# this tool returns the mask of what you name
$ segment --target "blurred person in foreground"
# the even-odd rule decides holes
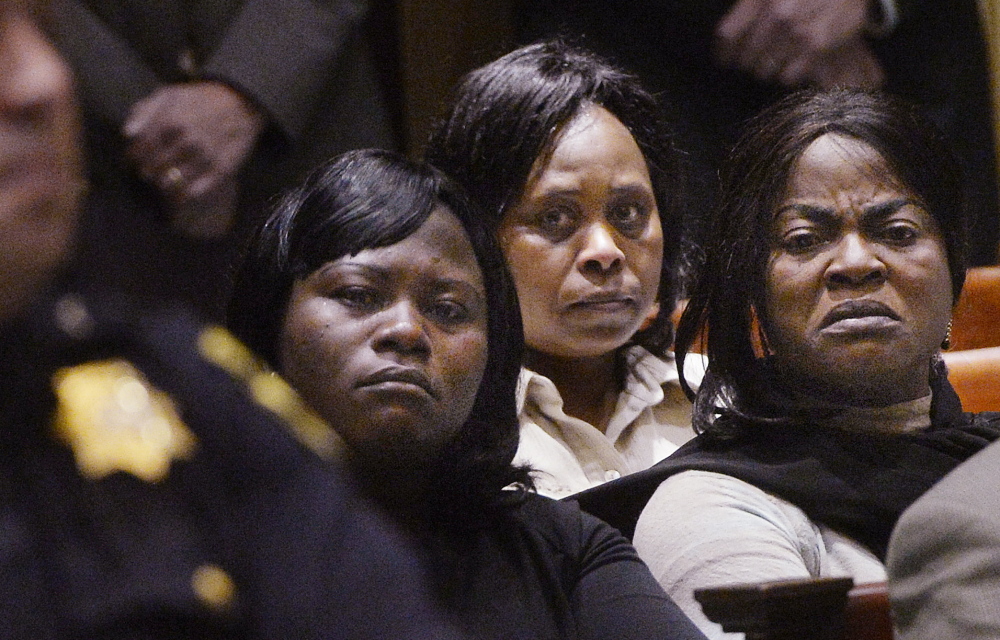
[[[959,466],[903,513],[891,536],[887,556],[888,587],[897,639],[902,640],[986,640],[1000,637],[1000,484],[1000,442],[989,447]]]
[[[120,298],[75,288],[68,267],[84,187],[79,141],[79,117],[69,71],[41,30],[48,10],[42,0],[1,0],[0,5],[0,385],[0,626],[4,637],[46,639],[69,638],[457,638],[424,598],[423,580],[408,550],[327,461],[305,447],[335,458],[338,442],[330,429],[303,410],[288,387],[262,368],[224,330],[197,326],[186,313],[137,311]]]

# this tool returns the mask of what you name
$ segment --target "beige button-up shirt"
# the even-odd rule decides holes
[[[691,405],[680,388],[676,366],[672,353],[660,359],[641,347],[633,346],[627,355],[629,366],[625,385],[605,434],[589,423],[564,413],[562,399],[551,380],[527,369],[522,369],[518,387],[518,403],[521,442],[514,462],[529,465],[537,471],[533,474],[539,494],[555,498],[562,498],[621,476],[648,468],[674,451],[694,435],[691,425]],[[693,354],[686,361],[686,377],[695,386],[700,382],[704,369],[700,356]]]

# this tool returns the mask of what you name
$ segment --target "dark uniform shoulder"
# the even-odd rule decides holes
[[[143,638],[332,637],[452,637],[426,598],[419,569],[407,546],[371,512],[333,462],[340,448],[335,433],[308,411],[291,389],[221,328],[203,325],[190,314],[176,309],[141,310],[118,298],[64,292],[41,302],[26,322],[3,333],[4,369],[15,376],[20,393],[3,395],[4,436],[11,446],[0,450],[0,481],[9,490],[0,495],[0,520],[9,534],[0,556],[0,598],[0,628],[24,630],[31,637],[54,637],[67,629],[74,637]],[[383,612],[363,628],[355,623],[376,609]],[[370,595],[376,592],[394,598],[396,609]],[[20,594],[17,608],[6,607],[15,591]]]
[[[223,328],[201,323],[194,315],[180,308],[140,309],[115,296],[94,297],[69,292],[54,299],[48,309],[50,328],[40,331],[46,342],[62,352],[57,358],[66,361],[53,372],[53,383],[59,396],[61,424],[82,435],[86,427],[98,431],[109,422],[115,425],[112,430],[117,438],[142,437],[147,449],[128,447],[140,458],[152,459],[173,456],[186,457],[201,440],[216,457],[225,458],[228,450],[235,464],[255,464],[251,457],[267,455],[267,450],[250,446],[255,438],[271,441],[285,431],[320,457],[335,459],[340,453],[340,440],[334,431],[310,411],[291,388]],[[159,445],[165,449],[158,453],[148,449]],[[150,475],[162,477],[163,469]]]

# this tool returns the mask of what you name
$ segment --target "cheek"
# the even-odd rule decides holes
[[[930,278],[914,286],[909,294],[909,303],[915,312],[921,316],[920,324],[924,327],[927,334],[926,341],[933,346],[935,351],[942,340],[953,312],[953,305],[950,273],[944,269],[938,269]]]
[[[658,289],[662,272],[663,254],[663,242],[662,235],[658,233],[648,240],[635,244],[626,250],[626,256],[631,268],[636,275],[646,288]]]
[[[291,314],[285,323],[280,340],[280,351],[281,373],[293,387],[297,388],[309,403],[322,411],[326,410],[328,396],[339,396],[337,388],[338,374],[345,372],[341,356],[346,346],[333,345],[329,333],[330,325],[316,322]]]
[[[550,295],[551,291],[556,290],[567,272],[572,269],[574,257],[567,243],[555,244],[548,242],[536,235],[510,231],[500,235],[500,245],[520,295],[528,296],[533,295]]]
[[[450,375],[454,386],[467,391],[471,390],[470,398],[474,399],[485,371],[488,354],[487,340],[484,332],[480,335],[472,335],[464,336],[451,344],[451,357],[446,358],[446,362],[452,362],[459,366],[453,367]]]
[[[560,290],[565,279],[565,270],[561,264],[560,250],[553,248],[543,249],[521,245],[509,247],[505,254],[509,268],[520,302],[521,313],[528,321],[533,314],[538,314],[558,301]]]
[[[773,261],[766,275],[765,304],[768,321],[768,338],[775,345],[802,337],[809,319],[816,306],[814,296],[810,294],[808,282],[803,279],[803,270],[800,265],[791,265],[780,259]]]
[[[487,340],[484,334],[454,337],[448,341],[446,350],[438,346],[440,356],[439,363],[444,370],[441,375],[449,391],[449,396],[443,404],[447,422],[457,427],[468,419],[483,379],[488,355]]]

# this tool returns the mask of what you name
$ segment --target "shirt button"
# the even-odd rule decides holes
[[[620,471],[612,469],[605,472],[605,477],[606,481],[610,481],[615,480],[621,477]]]

